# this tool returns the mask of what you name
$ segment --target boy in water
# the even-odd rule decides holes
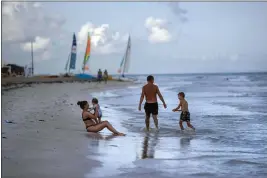
[[[178,98],[180,101],[179,105],[178,106],[178,107],[172,110],[173,112],[180,111],[182,111],[180,117],[179,125],[180,125],[181,130],[184,130],[183,123],[183,122],[187,122],[187,126],[193,129],[194,130],[196,129],[191,125],[190,120],[190,113],[188,109],[188,104],[186,100],[185,99],[184,100],[185,96],[184,92],[180,92],[179,94],[178,92]],[[179,110],[180,106],[182,108]]]
[[[93,108],[95,113],[98,113],[98,116],[96,120],[96,123],[100,123],[101,122],[102,112],[100,108],[100,105],[98,103],[98,99],[97,98],[93,98],[92,100]]]

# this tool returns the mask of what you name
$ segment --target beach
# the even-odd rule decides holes
[[[76,104],[78,100],[91,100],[90,93],[95,92],[113,90],[117,88],[123,87],[133,84],[128,82],[121,82],[111,81],[107,84],[94,82],[88,83],[81,83],[77,82],[71,83],[33,84],[29,86],[8,91],[2,92],[2,177],[23,177],[27,178],[34,177],[83,177],[85,173],[89,172],[93,166],[101,166],[101,161],[87,159],[87,155],[93,150],[88,150],[88,144],[92,138],[100,139],[106,135],[94,134],[88,134],[85,129],[81,117],[81,110]],[[4,120],[12,121],[14,123],[8,123]],[[107,136],[112,135],[107,132]]]
[[[53,78],[48,76],[44,77],[39,76],[29,77],[19,76],[21,77],[3,77],[1,81],[2,90],[7,90],[25,87],[29,86],[33,84],[48,83],[64,83],[83,82],[90,82],[95,81],[94,79],[90,80],[86,79],[81,79],[73,76],[69,77],[58,76]]]
[[[146,132],[145,128],[143,107],[141,113],[137,110],[142,86],[146,81],[146,75],[132,76],[136,78],[137,82],[124,82],[110,81],[107,85],[94,82],[88,83],[69,83],[35,84],[25,87],[2,92],[2,177],[14,177],[31,178],[35,177],[94,178],[106,177],[111,178],[129,178],[144,177],[169,178],[180,177],[187,178],[203,177],[208,178],[243,177],[256,177],[263,178],[267,176],[267,126],[266,122],[267,112],[267,82],[267,73],[245,74],[217,74],[155,75],[155,81],[164,97],[168,107],[166,110],[159,101],[159,132]],[[103,112],[103,120],[108,120],[116,129],[127,134],[125,137],[114,136],[106,129],[98,133],[87,133],[82,122],[80,109],[76,104],[78,100],[91,100],[93,96],[97,97]],[[180,90],[185,92],[191,114],[191,122],[197,128],[195,132],[187,128],[183,133],[178,127],[179,114],[170,111],[178,105],[177,94]],[[8,123],[4,120],[12,121],[14,123]],[[151,119],[151,126],[153,129],[154,125]]]

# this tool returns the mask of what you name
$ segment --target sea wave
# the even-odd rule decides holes
[[[262,163],[253,161],[250,161],[238,159],[232,159],[230,160],[225,162],[225,164],[237,165],[238,164],[245,164],[256,165],[260,164],[261,165],[266,165],[267,167],[267,164]]]
[[[232,76],[234,77],[225,78],[227,79],[231,82],[250,82],[250,80],[248,76]]]
[[[121,95],[115,94],[115,90],[113,93],[110,89],[110,91],[107,91],[95,92],[89,94],[93,97],[100,98],[107,98],[118,97]]]

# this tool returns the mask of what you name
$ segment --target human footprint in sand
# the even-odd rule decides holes
[[[90,114],[92,113],[88,112],[89,107],[89,103],[86,101],[79,101],[78,100],[77,105],[79,105],[82,110],[82,118],[88,132],[95,132],[95,133],[100,131],[106,128],[109,130],[115,135],[121,136],[125,136],[125,134],[123,133],[118,132],[108,121],[101,121],[100,123],[96,123],[92,120],[94,120],[98,118],[98,112],[95,112],[95,114]]]

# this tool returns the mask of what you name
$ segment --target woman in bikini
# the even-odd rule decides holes
[[[114,135],[123,136],[125,136],[125,134],[119,132],[114,128],[113,127],[108,121],[103,121],[99,123],[95,123],[94,121],[98,116],[98,112],[94,113],[96,114],[91,114],[89,111],[88,113],[89,105],[87,101],[78,101],[77,103],[83,111],[82,112],[82,118],[88,132],[98,132],[106,128],[111,131]]]

